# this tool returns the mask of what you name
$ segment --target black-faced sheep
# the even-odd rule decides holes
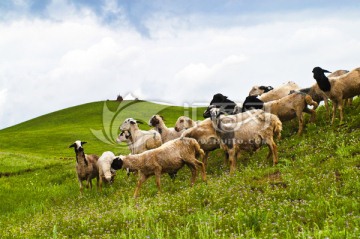
[[[357,68],[349,72],[338,77],[330,78],[326,77],[324,73],[330,73],[330,72],[319,67],[315,67],[312,72],[313,72],[313,76],[317,83],[320,89],[325,93],[327,97],[331,99],[333,103],[333,107],[332,118],[331,123],[333,124],[335,119],[337,107],[340,112],[340,123],[344,122],[343,121],[343,99],[351,98],[355,96],[360,94],[360,68]]]
[[[277,116],[260,110],[253,110],[235,115],[226,115],[228,116],[221,115],[220,109],[211,109],[211,119],[215,130],[220,140],[220,147],[228,153],[230,164],[230,173],[233,173],[236,169],[236,159],[242,151],[255,151],[265,144],[269,147],[268,160],[272,155],[273,163],[274,165],[278,163],[278,158],[277,147],[273,139],[273,136],[281,137],[282,124]]]
[[[173,139],[179,138],[180,137],[182,132],[179,132],[177,131],[173,128],[169,128],[165,125],[163,117],[159,115],[154,115],[150,118],[149,122],[149,126],[152,126],[161,136],[162,142],[164,143]]]
[[[76,170],[81,194],[83,190],[83,186],[82,181],[86,180],[87,181],[86,185],[87,189],[88,187],[92,188],[92,179],[95,178],[97,179],[97,187],[99,184],[99,175],[97,163],[98,159],[98,155],[85,155],[83,145],[87,143],[79,140],[78,140],[69,146],[69,148],[73,147],[75,149],[76,159]]]
[[[136,154],[144,152],[144,151],[158,147],[162,144],[162,141],[161,136],[157,131],[153,130],[146,131],[142,130],[139,129],[138,125],[136,120],[132,118],[126,118],[120,127],[120,131],[124,132],[125,131],[126,131],[130,134],[128,140],[126,141],[128,144],[129,149],[130,149],[132,154]]]
[[[296,117],[298,118],[299,124],[298,135],[302,134],[304,126],[303,112],[307,113],[311,115],[310,122],[314,122],[316,117],[316,109],[318,105],[309,95],[299,92],[295,92],[280,99],[268,102],[265,103],[253,96],[248,96],[244,102],[243,109],[245,111],[253,108],[262,109],[279,117],[282,122],[288,121]],[[314,109],[309,109],[307,105],[312,105]]]
[[[234,110],[237,105],[234,101],[229,100],[227,96],[225,96],[220,93],[214,95],[212,100],[211,100],[210,104],[206,110],[204,111],[203,116],[204,118],[208,118],[211,116],[210,111],[213,107],[218,108],[222,111],[224,111],[228,114],[234,114]]]
[[[162,173],[175,173],[185,165],[187,165],[190,169],[192,174],[191,181],[191,186],[195,183],[197,172],[197,168],[200,167],[202,178],[206,182],[206,173],[204,164],[200,161],[196,159],[197,157],[202,158],[205,154],[195,139],[185,138],[179,138],[167,142],[157,148],[135,155],[119,156],[114,159],[111,167],[115,169],[128,168],[132,170],[137,170],[139,173],[139,179],[135,190],[134,197],[138,197],[141,186],[150,176],[155,175],[159,193],[161,191],[160,178]]]

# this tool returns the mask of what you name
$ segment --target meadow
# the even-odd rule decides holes
[[[194,187],[190,187],[190,170],[186,167],[179,171],[177,178],[173,181],[166,175],[162,176],[162,193],[158,195],[154,178],[149,179],[142,187],[141,196],[134,200],[133,195],[137,179],[134,175],[127,176],[125,171],[120,170],[113,185],[104,187],[102,193],[97,192],[96,187],[80,195],[75,170],[75,153],[67,147],[78,139],[86,141],[85,152],[98,154],[110,150],[117,154],[129,154],[127,147],[114,142],[120,124],[126,117],[132,117],[146,122],[154,114],[160,112],[164,117],[168,126],[173,126],[178,117],[185,114],[197,119],[202,119],[203,108],[187,108],[161,105],[148,102],[96,102],[77,106],[51,113],[0,131],[0,238],[280,238],[358,238],[360,234],[360,103],[359,96],[345,111],[345,123],[340,126],[338,120],[332,127],[323,106],[319,107],[316,124],[307,124],[303,136],[297,136],[297,121],[283,124],[282,139],[277,141],[279,153],[279,164],[275,166],[265,159],[268,151],[266,147],[253,154],[245,154],[238,161],[236,174],[229,175],[229,166],[224,163],[224,154],[220,149],[211,153],[207,170],[208,181],[204,184],[199,176]],[[144,123],[141,129],[150,129]]]

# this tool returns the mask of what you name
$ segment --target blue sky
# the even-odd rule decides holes
[[[195,105],[209,102],[213,94],[220,92],[241,103],[253,85],[271,85],[275,87],[291,80],[303,87],[308,87],[315,83],[310,72],[315,65],[333,71],[339,69],[350,70],[360,66],[358,54],[360,50],[360,2],[356,1],[262,0],[230,0],[226,1],[204,0],[181,1],[149,0],[103,1],[87,0],[6,0],[0,3],[0,129],[52,111],[83,103],[115,98],[117,94],[131,94],[142,99],[181,105]]]

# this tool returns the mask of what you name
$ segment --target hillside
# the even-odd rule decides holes
[[[117,153],[128,153],[126,147],[113,143],[118,128],[123,119],[130,117],[147,122],[151,115],[161,112],[169,126],[173,125],[178,116],[185,114],[192,116],[193,109],[165,106],[147,102],[95,102],[58,111],[0,131],[0,238],[68,237],[91,238],[261,238],[357,238],[360,232],[360,128],[360,101],[358,97],[352,106],[345,109],[345,124],[331,126],[322,106],[318,109],[317,123],[308,125],[302,137],[296,136],[297,122],[284,123],[283,138],[278,142],[279,164],[274,167],[265,158],[268,151],[266,147],[252,154],[244,154],[238,162],[238,171],[233,175],[229,175],[228,166],[223,163],[224,155],[220,149],[212,153],[209,160],[207,185],[198,178],[194,187],[189,186],[190,173],[188,168],[183,168],[173,182],[165,174],[162,178],[163,193],[158,196],[154,178],[143,185],[140,198],[132,199],[136,183],[136,176],[127,177],[124,171],[119,171],[114,185],[105,187],[102,193],[86,189],[84,195],[80,196],[75,171],[74,152],[67,147],[76,139],[88,141],[84,151],[98,154],[109,149]],[[204,109],[196,109],[195,114],[199,120]],[[143,129],[149,128],[144,124]]]

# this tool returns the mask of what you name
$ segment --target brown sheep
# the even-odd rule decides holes
[[[205,167],[203,163],[195,158],[202,158],[205,154],[195,139],[187,138],[179,138],[167,142],[157,148],[146,151],[140,154],[115,157],[111,166],[113,168],[117,170],[123,168],[128,168],[132,170],[138,170],[139,174],[139,179],[135,190],[134,197],[138,197],[141,186],[150,176],[155,175],[158,191],[161,192],[160,177],[162,173],[175,173],[185,165],[187,165],[190,169],[192,174],[191,181],[191,186],[195,183],[197,172],[197,168],[200,167],[203,181],[206,181],[206,176]]]

